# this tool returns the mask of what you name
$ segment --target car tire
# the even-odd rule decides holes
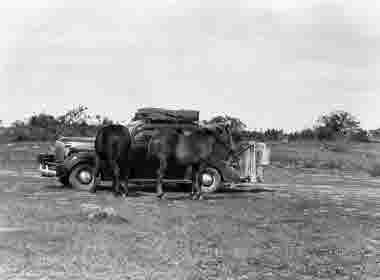
[[[219,171],[216,169],[212,167],[208,167],[206,168],[201,170],[199,174],[200,178],[200,186],[203,193],[212,193],[218,191],[222,186],[222,178]],[[207,176],[207,182],[206,184],[206,180],[202,180],[202,176]]]
[[[95,179],[93,175],[93,168],[94,167],[89,164],[82,163],[77,165],[71,170],[69,177],[69,183],[72,188],[80,190],[88,191],[93,187],[95,183]]]

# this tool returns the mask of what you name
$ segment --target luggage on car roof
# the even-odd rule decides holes
[[[149,120],[153,122],[173,122],[190,123],[199,121],[199,111],[191,110],[171,110],[160,108],[142,108],[137,110],[133,119],[134,120]]]

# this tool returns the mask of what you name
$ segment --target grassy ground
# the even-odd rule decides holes
[[[272,160],[274,164],[279,166],[298,167],[347,170],[358,172],[365,172],[374,176],[380,176],[380,143],[353,143],[331,142],[324,145],[320,142],[308,141],[302,142],[280,143],[272,143]]]
[[[187,194],[175,188],[169,189],[168,200],[158,201],[154,196],[152,187],[135,188],[132,196],[126,199],[115,198],[106,190],[95,195],[62,187],[52,179],[42,179],[34,172],[35,162],[14,158],[0,172],[0,279],[223,279],[379,279],[380,245],[378,222],[380,218],[380,182],[364,174],[355,174],[348,172],[333,173],[321,170],[270,167],[267,171],[268,182],[275,188],[276,192],[235,192],[227,191],[209,195],[205,201],[192,201],[187,198]],[[111,217],[90,218],[93,207],[112,207],[118,213]],[[0,147],[1,154],[13,154],[14,150],[31,150],[33,144]],[[34,147],[33,154],[47,147]]]

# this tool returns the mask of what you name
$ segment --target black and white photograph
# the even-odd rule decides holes
[[[372,0],[99,0],[13,0],[0,2],[0,174],[0,280],[380,280],[380,144],[380,2]]]

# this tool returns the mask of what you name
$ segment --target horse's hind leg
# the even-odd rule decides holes
[[[113,181],[112,187],[114,192],[114,195],[117,196],[121,194],[120,187],[120,169],[116,161],[115,160],[111,160],[109,163],[109,165],[112,171]]]
[[[99,182],[97,180],[100,169],[100,159],[98,155],[96,155],[95,158],[95,165],[93,170],[94,182],[93,186],[89,189],[89,192],[94,193],[96,192],[96,189]]]
[[[162,181],[167,167],[167,162],[166,158],[162,157],[161,159],[160,157],[160,166],[158,170],[157,171],[157,187],[156,185],[157,197],[159,198],[163,198],[164,194],[162,185]]]
[[[128,184],[130,172],[130,168],[128,166],[123,168],[124,174],[123,173],[124,180],[124,184],[123,188],[124,196],[128,196],[129,193]]]

